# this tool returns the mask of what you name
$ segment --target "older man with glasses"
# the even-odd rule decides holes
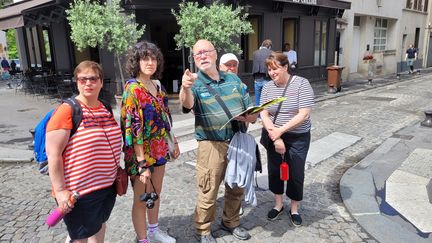
[[[212,43],[206,40],[198,40],[193,47],[193,55],[195,63],[199,70],[198,73],[193,73],[188,70],[184,72],[180,94],[180,100],[184,108],[194,111],[195,119],[195,136],[198,141],[198,151],[196,169],[196,178],[198,186],[198,195],[194,218],[196,229],[201,238],[201,242],[216,242],[211,233],[211,225],[216,215],[216,201],[219,187],[224,178],[227,165],[227,154],[229,142],[234,135],[233,126],[229,125],[221,129],[228,119],[222,107],[209,89],[213,89],[225,104],[232,114],[238,114],[251,105],[251,101],[245,84],[234,74],[217,70],[217,53]],[[245,240],[250,238],[249,233],[240,226],[240,218],[239,214],[244,188],[231,188],[225,184],[224,205],[221,228],[229,232],[238,239]],[[241,122],[254,122],[258,116],[249,115],[237,119]]]

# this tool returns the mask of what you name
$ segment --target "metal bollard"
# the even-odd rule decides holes
[[[430,127],[432,128],[432,110],[428,110],[430,111],[425,111],[425,116],[426,116],[424,121],[421,122],[421,126]]]
[[[31,128],[33,129],[29,129],[30,134],[31,132],[32,138],[32,144],[28,145],[29,150],[33,150],[34,146],[34,139],[35,133],[35,129]]]

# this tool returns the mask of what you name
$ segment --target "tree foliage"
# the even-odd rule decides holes
[[[0,0],[0,9],[4,7],[2,6],[4,6],[8,4],[12,3],[12,0]]]
[[[96,1],[84,0],[76,0],[70,4],[70,9],[66,10],[67,18],[71,27],[71,38],[75,45],[80,50],[89,46],[94,48],[98,46],[102,48],[106,48],[118,55],[125,53],[132,44],[136,43],[139,38],[144,34],[145,25],[141,28],[134,22],[135,14],[124,15],[120,6],[120,0],[113,0],[108,3],[100,4]]]
[[[185,47],[192,48],[196,41],[200,39],[206,39],[212,42],[218,50],[224,49],[225,51],[234,52],[238,54],[242,52],[239,44],[232,41],[233,37],[240,37],[241,34],[254,33],[251,24],[246,20],[248,15],[249,14],[243,12],[243,7],[239,7],[233,10],[231,6],[221,4],[217,1],[213,2],[210,6],[199,7],[198,2],[184,2],[184,1],[179,4],[179,11],[171,10],[172,13],[175,17],[180,28],[179,33],[174,36],[178,49]]]
[[[7,48],[9,59],[18,59],[19,57],[16,42],[16,33],[15,29],[11,29],[6,32],[6,39],[8,50]]]

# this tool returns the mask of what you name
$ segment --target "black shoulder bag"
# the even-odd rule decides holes
[[[268,132],[264,126],[262,129],[262,130],[260,142],[266,150],[268,150],[269,144],[272,142],[268,135]],[[280,102],[277,109],[273,119],[273,124],[275,124],[277,117],[281,108],[283,102]],[[282,94],[282,97],[286,97],[285,96],[287,89],[291,82],[293,75],[291,75],[285,88]]]

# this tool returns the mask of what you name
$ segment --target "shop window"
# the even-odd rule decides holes
[[[327,21],[322,21],[316,20],[315,23],[314,45],[314,65],[317,66],[322,65],[320,66],[326,65],[326,59],[327,39]]]
[[[411,9],[412,7],[412,3],[413,5],[412,1],[414,0],[407,0],[406,3],[406,8]]]
[[[241,59],[252,60],[253,58],[253,52],[258,49],[261,43],[259,43],[260,29],[260,17],[258,16],[250,16],[249,15],[248,20],[252,26],[253,31],[254,32],[247,35],[242,35],[241,38],[241,48],[243,51],[241,58]]]
[[[388,22],[386,19],[376,18],[374,32],[374,38],[373,51],[383,51],[386,49],[387,35],[387,26]]]
[[[359,27],[360,27],[360,16],[354,16],[354,26]]]
[[[283,44],[290,44],[291,48],[297,51],[297,32],[296,19],[284,19],[283,24]],[[284,47],[285,46],[282,46],[282,50]]]
[[[45,56],[45,60],[46,62],[50,62],[52,61],[51,52],[51,47],[49,35],[49,30],[47,29],[43,29],[43,36],[44,44]]]

